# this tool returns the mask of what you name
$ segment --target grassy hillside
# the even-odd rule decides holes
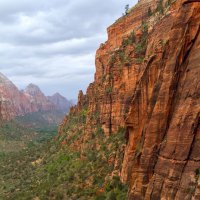
[[[102,129],[96,125],[94,128],[94,133],[85,144],[85,146],[80,148],[76,141],[80,141],[84,135],[85,117],[88,111],[83,111],[76,115],[70,116],[68,125],[64,127],[66,134],[60,135],[46,143],[34,145],[20,152],[1,156],[0,167],[1,180],[2,184],[0,191],[2,195],[0,198],[12,200],[34,199],[39,199],[43,200],[47,199],[92,200],[99,200],[103,199],[112,200],[126,200],[127,187],[121,183],[119,177],[118,177],[121,164],[123,158],[121,153],[122,149],[120,149],[124,142],[124,129],[120,128],[117,133],[109,137],[105,137]],[[117,163],[113,162],[115,160],[119,161]]]
[[[60,119],[63,114],[57,113],[54,117],[50,117],[55,114],[53,113],[49,113],[45,112],[41,113],[37,113],[29,114],[22,117],[18,117],[8,122],[4,122],[0,127],[0,152],[16,152],[21,150],[36,143],[40,143],[45,141],[49,139],[57,133],[57,129],[58,127],[56,119]],[[56,116],[61,115],[58,117]]]
[[[36,172],[36,168],[35,164],[39,163],[41,158],[45,157],[46,154],[50,155],[51,152],[48,148],[50,144],[47,144],[49,140],[57,134],[58,123],[60,122],[64,114],[60,112],[55,111],[53,112],[39,112],[30,114],[20,117],[18,117],[8,122],[3,122],[0,127],[0,199],[15,199],[15,194],[12,196],[10,195],[17,191],[23,190],[23,188],[29,187],[30,181]],[[18,199],[30,199],[21,197]]]
[[[60,123],[61,123],[65,115],[66,114],[60,111],[41,111],[39,112],[38,112],[27,114],[23,116],[17,117],[16,120],[18,122],[24,126],[30,128],[46,128],[58,125]]]

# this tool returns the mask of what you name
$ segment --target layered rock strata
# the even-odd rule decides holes
[[[122,169],[120,173],[121,180],[129,184],[129,199],[133,200],[162,199],[176,200],[189,199],[200,199],[200,141],[199,117],[200,109],[200,1],[179,0],[175,1],[165,1],[141,0],[128,14],[117,21],[108,29],[108,41],[100,46],[96,54],[96,66],[95,81],[90,84],[85,95],[80,91],[78,105],[72,108],[70,114],[78,113],[87,107],[87,115],[85,129],[85,139],[93,131],[94,127],[100,124],[106,136],[116,133],[119,127],[125,127],[127,143],[125,148]],[[67,116],[62,124],[63,128],[68,122]],[[84,139],[77,146],[81,147],[84,143]]]

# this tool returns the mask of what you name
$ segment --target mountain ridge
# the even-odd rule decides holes
[[[0,95],[1,115],[3,120],[10,120],[15,117],[18,116],[22,116],[26,114],[41,111],[51,111],[56,110],[64,112],[62,113],[67,113],[71,105],[67,99],[61,95],[57,93],[57,100],[61,99],[65,104],[66,102],[66,106],[59,106],[61,105],[57,103],[59,102],[53,102],[49,99],[54,97],[48,97],[44,95],[44,94],[37,85],[30,83],[24,90],[20,91],[6,76],[1,73],[0,74]]]

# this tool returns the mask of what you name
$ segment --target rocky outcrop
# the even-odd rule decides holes
[[[65,113],[69,111],[69,109],[73,104],[68,100],[64,97],[58,93],[56,93],[52,96],[49,96],[47,97],[49,101],[55,105],[57,110],[59,110]]]
[[[127,182],[129,186],[129,199],[133,200],[140,199],[167,199],[171,200],[194,199],[200,199],[200,160],[199,155],[200,151],[199,140],[200,84],[200,7],[199,1],[180,0],[174,1],[165,1],[141,0],[128,14],[117,21],[108,29],[108,41],[100,46],[96,54],[96,67],[95,80],[87,89],[86,96],[80,91],[78,105],[72,108],[70,114],[79,113],[85,108],[87,108],[86,124],[84,128],[85,132],[84,137],[88,140],[96,126],[100,124],[106,136],[116,133],[119,127],[126,127],[125,136],[127,140],[122,168],[120,175],[123,182]],[[66,117],[61,128],[63,134],[63,128],[68,124],[68,117]],[[81,148],[84,144],[84,138],[81,143],[75,145]]]

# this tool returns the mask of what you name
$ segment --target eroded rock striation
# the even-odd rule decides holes
[[[108,41],[100,46],[96,54],[96,66],[95,81],[90,84],[85,95],[80,91],[77,106],[71,108],[70,115],[66,117],[60,129],[60,133],[64,134],[64,128],[68,123],[68,118],[75,113],[80,113],[83,109],[87,108],[86,124],[84,128],[85,133],[80,140],[75,142],[80,150],[97,125],[101,125],[106,136],[116,133],[120,126],[126,128],[125,135],[127,142],[124,152],[123,164],[119,173],[122,181],[129,184],[129,199],[133,200],[162,199],[176,200],[189,199],[200,199],[200,131],[199,127],[200,99],[200,1],[181,0],[171,1],[141,0],[128,14],[115,22],[108,30]]]
[[[199,134],[200,90],[200,27],[200,4],[192,4],[183,5],[183,1],[178,1],[173,4],[168,15],[163,17],[155,26],[148,38],[148,43],[146,55],[151,54],[152,55],[143,66],[144,70],[141,75],[135,91],[130,107],[130,111],[126,121],[128,140],[125,152],[124,161],[122,171],[122,179],[129,182],[130,186],[130,199],[192,199],[196,199],[200,198],[199,183],[200,151]]]

